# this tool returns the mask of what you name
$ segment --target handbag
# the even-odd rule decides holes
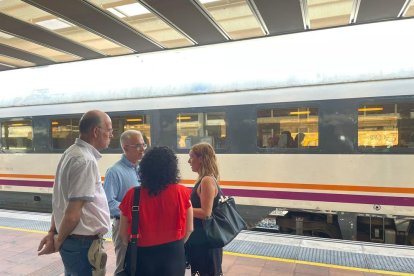
[[[220,197],[216,206],[212,211],[212,215],[203,220],[202,223],[203,229],[206,236],[208,246],[212,248],[219,248],[223,247],[232,241],[242,230],[247,229],[247,225],[236,209],[236,205],[235,201],[233,197],[225,197],[221,190],[217,184],[218,190],[219,188]]]
[[[124,264],[124,270],[120,273],[117,274],[117,276],[134,276],[136,273],[137,248],[138,233],[139,211],[140,187],[134,187],[134,198],[133,202],[132,211],[131,240],[129,241],[126,253]]]

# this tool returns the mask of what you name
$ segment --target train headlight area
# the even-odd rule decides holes
[[[414,275],[414,252],[411,247],[329,239],[250,231],[243,231],[228,245],[224,248],[225,254],[223,262],[223,269],[226,276],[239,275],[243,271],[250,271],[248,275],[276,275],[280,273],[287,275],[313,275]],[[12,275],[61,275],[63,270],[58,254],[36,257],[37,244],[50,227],[50,214],[4,210],[0,209],[0,252],[8,252],[0,255],[0,274],[2,275],[13,266]],[[115,259],[112,243],[110,239],[111,234],[109,232],[106,236],[106,247],[109,257]],[[110,273],[114,267],[114,260],[109,259],[106,272]],[[190,273],[187,269],[186,275]]]

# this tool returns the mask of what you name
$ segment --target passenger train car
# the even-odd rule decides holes
[[[120,158],[119,136],[125,129],[137,129],[143,132],[149,145],[167,145],[177,152],[180,164],[182,183],[191,188],[196,177],[187,163],[189,150],[194,143],[210,142],[217,151],[221,173],[220,182],[226,194],[234,196],[243,215],[252,225],[270,213],[275,218],[281,232],[336,238],[407,244],[414,244],[414,176],[412,172],[414,147],[414,67],[409,34],[414,24],[411,19],[235,42],[217,45],[72,63],[28,69],[11,70],[0,74],[1,89],[0,104],[1,145],[0,162],[0,207],[36,211],[50,211],[51,193],[56,165],[62,153],[78,135],[78,124],[81,114],[93,108],[107,111],[113,122],[114,138],[99,164],[102,177],[108,167]]]

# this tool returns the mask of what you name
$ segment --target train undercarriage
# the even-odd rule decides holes
[[[414,245],[414,217],[407,217],[366,214],[346,212],[318,213],[301,210],[289,210],[277,209],[268,215],[268,219],[275,219],[279,233],[294,234],[339,239],[353,240],[393,244]]]

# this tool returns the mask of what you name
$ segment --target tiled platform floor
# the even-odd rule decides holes
[[[63,268],[59,254],[54,254],[43,256],[37,256],[37,248],[40,240],[44,234],[42,233],[30,232],[4,227],[0,227],[0,275],[17,275],[46,276],[63,275]],[[318,275],[329,276],[350,276],[399,275],[397,274],[380,274],[348,270],[331,267],[323,267],[286,261],[280,261],[270,260],[259,257],[249,257],[225,254],[223,262],[223,271],[225,276],[240,276],[244,275],[253,276],[277,276],[289,276],[293,275],[298,276]],[[106,247],[108,255],[107,275],[113,275],[115,258],[112,242],[106,242]],[[187,269],[186,276],[191,275]]]

